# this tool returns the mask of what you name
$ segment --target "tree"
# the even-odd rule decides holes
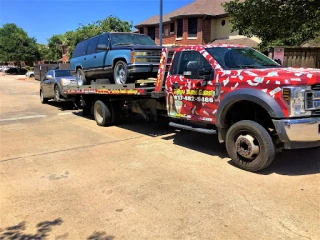
[[[320,0],[246,0],[242,1],[234,0],[224,4],[225,11],[229,13],[231,17],[231,31],[238,31],[243,35],[250,37],[255,36],[259,37],[262,41],[261,47],[265,47],[275,42],[278,44],[291,46],[300,45],[306,41],[316,38],[320,35]]]
[[[87,24],[88,25],[79,24],[79,27],[75,30],[66,32],[61,39],[63,44],[67,45],[68,53],[70,57],[77,43],[91,37],[95,36],[104,32],[128,32],[132,29],[132,24],[127,21],[123,21],[121,20],[117,17],[111,15],[109,16],[103,20],[98,20],[98,21]]]
[[[2,25],[4,26],[0,28],[0,60],[7,62],[12,61],[16,63],[20,66],[20,62],[22,61],[30,63],[39,59],[40,55],[37,47],[35,38],[30,38],[25,31],[21,28],[17,27],[17,25],[12,23]]]
[[[54,35],[50,38],[48,40],[48,45],[49,49],[47,57],[48,59],[46,60],[54,61],[58,61],[62,56],[62,48],[61,46],[63,42],[63,35],[61,34],[57,35]]]
[[[38,53],[39,51],[40,59],[38,60],[43,60],[47,61],[50,60],[49,51],[49,47],[47,45],[43,44],[41,44],[37,43]]]

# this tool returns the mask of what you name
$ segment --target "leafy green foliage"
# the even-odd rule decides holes
[[[7,62],[11,61],[19,63],[22,61],[29,62],[29,63],[38,60],[40,56],[36,43],[36,38],[30,38],[25,31],[21,28],[17,27],[17,25],[12,23],[8,24],[4,24],[0,29],[0,60]]]
[[[63,43],[63,35],[59,34],[61,35],[54,35],[50,38],[48,40],[48,52],[47,59],[45,60],[57,61],[62,58],[62,50],[61,46]]]
[[[262,41],[261,47],[265,47],[272,44],[293,46],[296,45],[300,45],[305,42],[320,36],[320,0],[246,0],[244,1],[234,0],[224,4],[225,11],[231,15],[231,30],[238,31],[243,35],[250,37],[255,36],[259,37]]]
[[[123,21],[121,20],[117,17],[110,15],[112,16],[109,16],[105,19],[101,21],[101,20],[91,23],[87,25],[80,24],[78,28],[75,30],[66,32],[63,36],[63,41],[62,39],[63,44],[67,45],[68,47],[68,54],[70,57],[77,43],[81,41],[94,36],[100,34],[104,32],[129,32],[132,26],[132,24],[127,21]]]
[[[40,55],[40,60],[48,60],[50,59],[49,54],[49,47],[47,45],[43,44],[41,44],[37,43],[37,47]]]

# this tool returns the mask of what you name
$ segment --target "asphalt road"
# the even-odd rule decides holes
[[[223,145],[219,144],[216,137],[190,132],[174,130],[163,124],[152,124],[136,119],[109,128],[98,127],[92,118],[85,118],[69,104],[41,104],[39,98],[39,81],[20,81],[13,77],[0,76],[1,126],[0,191],[0,239],[77,239],[95,239],[99,240],[116,239],[297,239],[320,239],[320,150],[297,150],[280,153],[272,166],[260,173],[252,173],[241,170],[231,165]]]

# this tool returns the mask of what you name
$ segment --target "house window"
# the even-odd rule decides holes
[[[224,26],[225,26],[226,22],[225,20],[222,20],[221,25]]]
[[[170,26],[170,33],[174,33],[175,31],[175,23],[171,23]]]
[[[155,27],[148,27],[148,36],[153,40],[155,40]]]
[[[189,18],[188,21],[188,37],[197,37],[197,27],[198,19],[196,18]]]
[[[144,34],[144,27],[143,27],[141,28],[140,29],[140,34]]]
[[[177,22],[177,38],[182,38],[183,36],[183,19],[178,19]]]

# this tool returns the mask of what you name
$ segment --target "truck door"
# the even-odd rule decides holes
[[[217,107],[215,96],[216,96],[216,86],[214,80],[214,70],[210,63],[197,51],[187,51],[177,52],[174,58],[171,69],[166,81],[167,87],[166,98],[167,96],[167,109],[169,117],[182,118],[194,121],[204,122],[215,122],[215,115]]]

